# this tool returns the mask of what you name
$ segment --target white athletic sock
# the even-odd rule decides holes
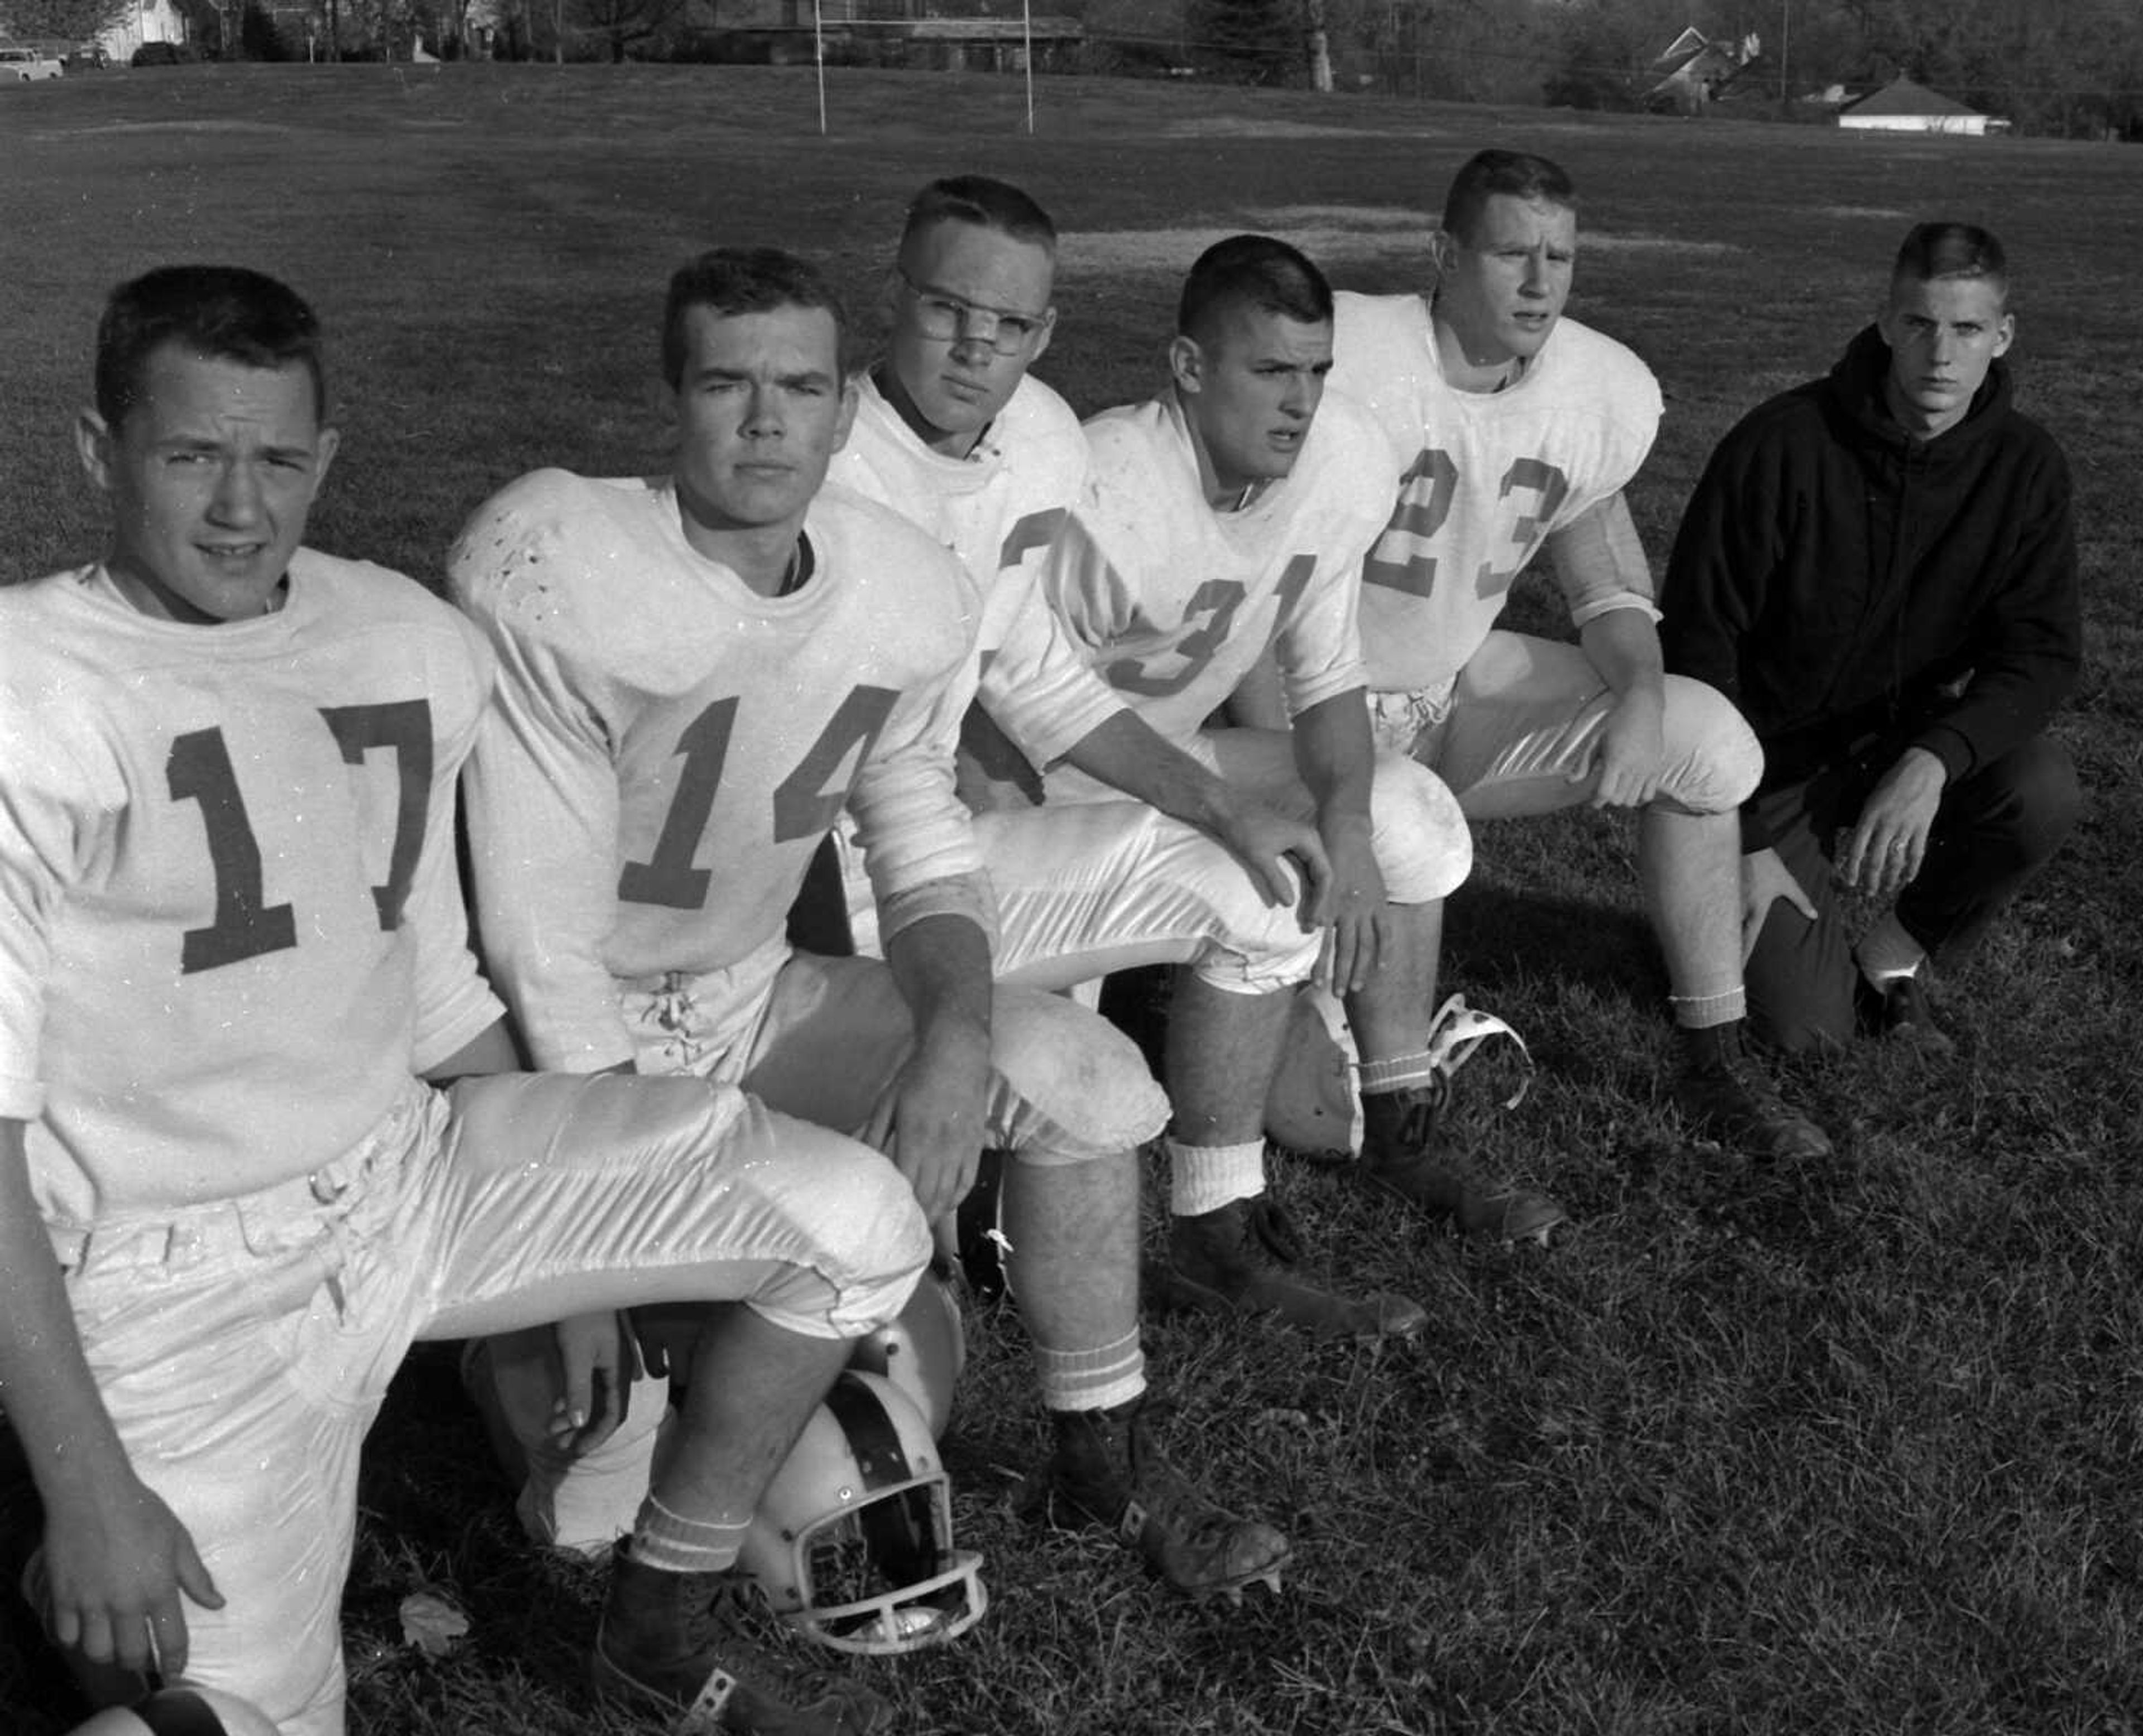
[[[1683,1029],[1697,1030],[1735,1022],[1746,1016],[1745,989],[1739,982],[1730,989],[1703,995],[1669,995],[1668,999],[1676,1026]]]
[[[1144,1361],[1139,1332],[1136,1328],[1116,1342],[1085,1351],[1057,1351],[1036,1344],[1033,1352],[1041,1397],[1046,1409],[1055,1412],[1105,1409],[1130,1402],[1145,1390]]]
[[[1171,1136],[1165,1140],[1170,1170],[1170,1212],[1175,1215],[1197,1215],[1217,1209],[1236,1200],[1253,1198],[1265,1191],[1264,1145],[1263,1140],[1230,1145],[1202,1146],[1185,1145]]]
[[[1914,975],[1926,956],[1924,950],[1901,925],[1893,909],[1880,917],[1854,947],[1854,957],[1864,977],[1878,991],[1892,980]]]
[[[703,1521],[677,1513],[651,1492],[642,1503],[631,1539],[631,1556],[643,1565],[670,1572],[700,1573],[725,1570],[735,1565],[750,1522],[750,1517],[736,1521]]]
[[[1357,1069],[1359,1094],[1366,1096],[1398,1091],[1412,1086],[1429,1084],[1438,1074],[1438,1058],[1433,1051],[1426,1049],[1412,1053],[1363,1061]]]

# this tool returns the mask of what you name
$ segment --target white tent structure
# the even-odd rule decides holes
[[[1988,130],[1990,116],[1902,76],[1888,85],[1840,111],[1837,123],[1842,129],[1983,136]]]

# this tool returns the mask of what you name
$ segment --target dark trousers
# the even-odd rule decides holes
[[[1781,858],[1819,913],[1813,924],[1784,899],[1774,903],[1745,972],[1750,1021],[1760,1038],[1790,1053],[1844,1044],[1854,1036],[1858,970],[1832,874],[1833,861],[1868,798],[1901,750],[1887,741],[1799,783],[1762,792],[1753,799]],[[1968,951],[2011,899],[2051,857],[2077,819],[2082,801],[2073,762],[2060,744],[2041,735],[1944,789],[1921,870],[1896,900],[1899,923],[1928,954],[1954,962]]]

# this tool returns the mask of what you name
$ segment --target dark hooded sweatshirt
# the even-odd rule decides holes
[[[1768,400],[1741,421],[1715,450],[1680,524],[1660,601],[1666,667],[1714,685],[1740,708],[1765,751],[1764,790],[1804,781],[1824,766],[1873,752],[1893,759],[1915,744],[1939,757],[1952,782],[1997,760],[2040,730],[2076,685],[2080,660],[2080,610],[2068,471],[2059,448],[2043,428],[2012,408],[2010,372],[1997,358],[1962,420],[1931,441],[1909,436],[1891,417],[1883,396],[1891,351],[1873,326],[1858,335],[1829,375]],[[1770,843],[1751,806],[1742,812],[1745,851]]]

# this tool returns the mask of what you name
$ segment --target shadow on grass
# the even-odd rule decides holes
[[[584,1709],[591,1720],[601,1719],[586,1684],[586,1662],[606,1578],[602,1567],[532,1547],[521,1533],[507,1481],[492,1462],[483,1427],[459,1387],[458,1344],[418,1345],[398,1374],[366,1445],[359,1477],[358,1548],[343,1610],[354,1728],[392,1731],[448,1714],[478,1678],[510,1673],[532,1703]],[[437,1659],[404,1640],[399,1612],[403,1598],[422,1590],[442,1594],[470,1618],[470,1635],[452,1655]]]
[[[1584,986],[1610,999],[1622,996],[1648,1008],[1657,1007],[1666,987],[1649,926],[1633,903],[1630,907],[1502,887],[1477,878],[1458,890],[1447,903],[1440,993],[1467,992],[1471,999],[1507,989],[1532,992],[1542,984]]]

